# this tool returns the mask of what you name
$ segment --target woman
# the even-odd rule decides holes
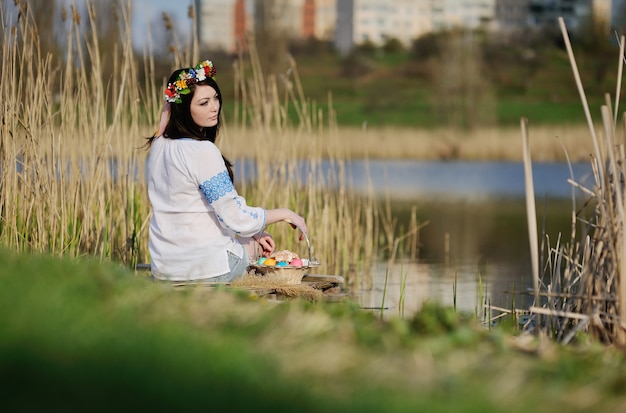
[[[219,129],[222,97],[215,79],[215,69],[211,61],[205,60],[194,68],[178,69],[170,76],[165,93],[166,102],[158,132],[148,140],[149,153],[146,172],[149,196],[152,208],[152,216],[149,229],[149,248],[151,259],[151,270],[154,277],[160,280],[229,282],[245,274],[249,262],[257,259],[260,255],[269,256],[275,248],[274,239],[263,230],[267,225],[281,221],[287,221],[304,232],[299,236],[302,241],[306,229],[305,221],[301,216],[286,208],[268,210],[247,205],[245,199],[239,195],[233,185],[232,165],[221,153],[215,144]]]

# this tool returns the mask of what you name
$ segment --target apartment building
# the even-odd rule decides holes
[[[583,21],[591,15],[595,0],[531,0],[529,7],[529,26],[536,27],[555,26],[559,18],[562,17],[567,27],[573,30],[579,28]]]
[[[563,17],[568,27],[574,31],[592,13],[614,23],[617,10],[624,12],[624,0],[195,0],[200,42],[208,47],[234,53],[249,32],[253,32],[256,25],[272,24],[272,29],[294,39],[314,37],[318,39],[332,41],[340,53],[348,53],[357,45],[367,42],[380,46],[392,38],[398,40],[408,48],[416,38],[430,32],[455,28],[478,29],[510,31],[531,27],[555,26],[558,17]]]
[[[194,0],[196,12],[198,38],[200,43],[212,49],[225,51],[233,54],[241,43],[245,43],[246,33],[253,30],[255,13],[253,0]]]
[[[613,0],[611,7],[611,15],[612,27],[620,29],[620,32],[623,32],[626,27],[626,0]]]
[[[452,29],[457,27],[469,29],[475,29],[482,28],[489,29],[493,28],[495,18],[496,0],[441,0],[432,2],[432,22],[434,30]]]
[[[272,24],[272,29],[282,33],[286,36],[292,38],[306,38],[313,37],[324,40],[333,40],[337,19],[337,0],[195,0],[199,42],[212,49],[235,53],[240,45],[245,44],[246,34],[253,33],[257,25]]]
[[[341,53],[348,53],[356,45],[368,42],[380,46],[390,39],[396,39],[408,47],[414,39],[433,30],[431,8],[432,3],[437,3],[432,0],[337,0],[337,22],[334,39],[337,50]]]
[[[517,31],[528,26],[530,0],[496,0],[495,9],[495,16],[496,30],[507,32]]]
[[[309,2],[312,4],[315,11],[314,24],[314,35],[317,39],[330,41],[334,39],[336,26],[337,26],[337,0],[314,0]]]
[[[531,27],[539,27],[552,26],[556,28],[558,18],[562,16],[569,29],[575,30],[583,22],[593,14],[594,18],[603,20],[614,27],[618,27],[623,19],[625,0],[496,0],[496,18],[498,30],[511,31]]]

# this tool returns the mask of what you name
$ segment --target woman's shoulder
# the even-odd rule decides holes
[[[195,154],[199,154],[214,153],[221,154],[220,150],[213,142],[206,140],[199,140],[188,138],[180,138],[178,139],[167,139],[177,150],[181,152]]]

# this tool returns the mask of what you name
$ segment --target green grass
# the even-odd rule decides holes
[[[552,102],[549,100],[538,99],[534,101],[519,102],[513,101],[502,101],[498,103],[497,109],[499,121],[504,125],[519,125],[520,118],[524,117],[530,120],[531,125],[548,124],[554,125],[559,124],[583,124],[585,120],[584,112],[581,103],[577,101],[565,102]],[[599,108],[603,103],[590,101],[589,106],[595,108]],[[599,113],[591,115],[600,119]]]
[[[363,56],[358,60],[367,64],[369,71],[362,75],[350,76],[342,75],[342,68],[345,64],[340,57],[329,53],[318,55],[298,54],[295,58],[305,97],[322,108],[327,109],[328,95],[331,94],[339,126],[359,126],[365,123],[371,126],[403,126],[430,128],[445,126],[445,118],[437,114],[437,109],[434,103],[439,99],[436,84],[428,67],[433,62],[417,61],[407,53],[376,53]],[[564,52],[560,49],[547,47],[538,53],[537,61],[532,67],[515,59],[501,58],[484,69],[491,93],[495,96],[496,111],[495,122],[502,127],[518,123],[521,116],[527,117],[533,125],[582,124],[586,122],[570,64]],[[614,50],[616,59],[608,61],[606,73],[600,82],[595,79],[596,64],[593,56],[580,51],[578,65],[582,80],[585,84],[587,96],[595,98],[589,102],[590,107],[599,107],[604,104],[604,93],[614,93],[618,50]],[[225,81],[224,93],[229,94],[232,88],[229,73],[222,73],[220,79]],[[511,51],[514,55],[520,51]]]
[[[298,301],[275,304],[223,289],[212,291],[178,291],[149,281],[118,266],[87,260],[72,260],[0,253],[0,378],[3,388],[3,406],[6,411],[197,411],[224,409],[228,411],[373,412],[500,412],[550,412],[559,407],[571,412],[594,411],[618,411],[626,405],[626,398],[621,390],[626,380],[624,354],[579,339],[579,343],[562,349],[550,342],[532,339],[526,344],[513,345],[517,332],[480,329],[472,318],[429,302],[415,317],[382,321],[351,303],[313,303]]]

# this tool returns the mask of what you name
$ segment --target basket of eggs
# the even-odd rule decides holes
[[[269,257],[260,257],[249,269],[254,273],[266,277],[270,280],[290,285],[301,284],[302,279],[309,269],[320,265],[316,257],[311,257],[311,246],[309,238],[305,232],[301,231],[307,243],[308,257],[304,259],[294,252],[287,250],[274,251]],[[291,225],[295,225],[288,221]]]

